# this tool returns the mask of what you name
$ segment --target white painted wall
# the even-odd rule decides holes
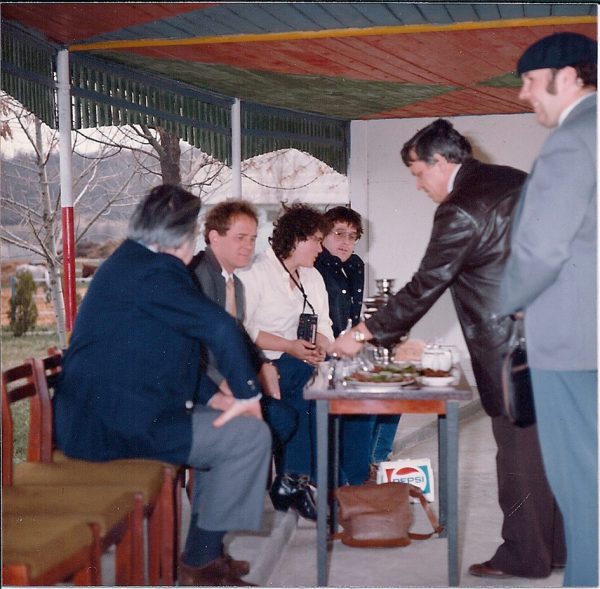
[[[375,278],[396,278],[395,290],[399,290],[412,276],[417,269],[428,242],[436,205],[422,192],[417,192],[412,177],[400,158],[401,146],[418,131],[434,120],[429,118],[388,120],[354,121],[351,126],[350,199],[352,205],[366,220],[366,234],[357,246],[357,253],[363,257],[367,266],[366,294],[376,294]],[[458,131],[470,140],[476,157],[484,162],[513,166],[528,172],[549,131],[536,124],[533,114],[511,115],[458,117],[449,119]],[[428,341],[438,337],[448,344],[458,346],[462,359],[467,357],[466,347],[448,291],[413,328],[410,336]]]

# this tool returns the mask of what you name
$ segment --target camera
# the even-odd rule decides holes
[[[316,340],[318,316],[316,314],[302,313],[299,317],[299,321],[297,333],[298,338],[309,342],[315,345]]]

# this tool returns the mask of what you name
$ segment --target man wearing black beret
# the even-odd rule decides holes
[[[522,79],[520,99],[530,103],[540,124],[555,129],[543,145],[524,190],[514,221],[511,249],[501,287],[501,314],[523,311],[539,436],[547,477],[563,515],[567,548],[567,560],[564,578],[564,586],[598,586],[597,367],[596,329],[597,241],[597,134],[596,130],[597,42],[579,33],[559,33],[540,40],[527,49],[517,64],[517,70]]]

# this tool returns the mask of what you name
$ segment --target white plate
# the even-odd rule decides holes
[[[452,375],[444,377],[433,377],[421,376],[421,384],[424,386],[447,386],[453,384],[456,378]]]

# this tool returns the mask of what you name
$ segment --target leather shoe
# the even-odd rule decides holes
[[[308,476],[304,475],[288,474],[283,474],[276,477],[269,492],[274,508],[279,511],[287,511],[291,506],[301,516],[312,521],[316,521],[317,517],[315,500],[313,495]]]
[[[225,557],[220,557],[201,567],[193,567],[180,560],[179,566],[178,583],[181,586],[256,586],[233,575],[226,561]]]
[[[505,578],[509,578],[513,576],[493,567],[490,561],[487,561],[483,563],[474,564],[469,567],[468,572],[472,575],[480,577],[486,577],[498,579]]]
[[[286,512],[292,504],[293,497],[297,492],[297,476],[285,474],[283,475],[277,475],[271,486],[269,493],[273,505],[276,510]]]
[[[236,577],[240,577],[249,574],[250,570],[250,563],[245,560],[235,560],[231,555],[224,553],[223,558],[228,568],[230,574]]]
[[[306,519],[313,521],[317,521],[317,511],[315,499],[307,477],[300,477],[298,485],[298,490],[292,501],[292,506],[298,513],[298,514]]]

